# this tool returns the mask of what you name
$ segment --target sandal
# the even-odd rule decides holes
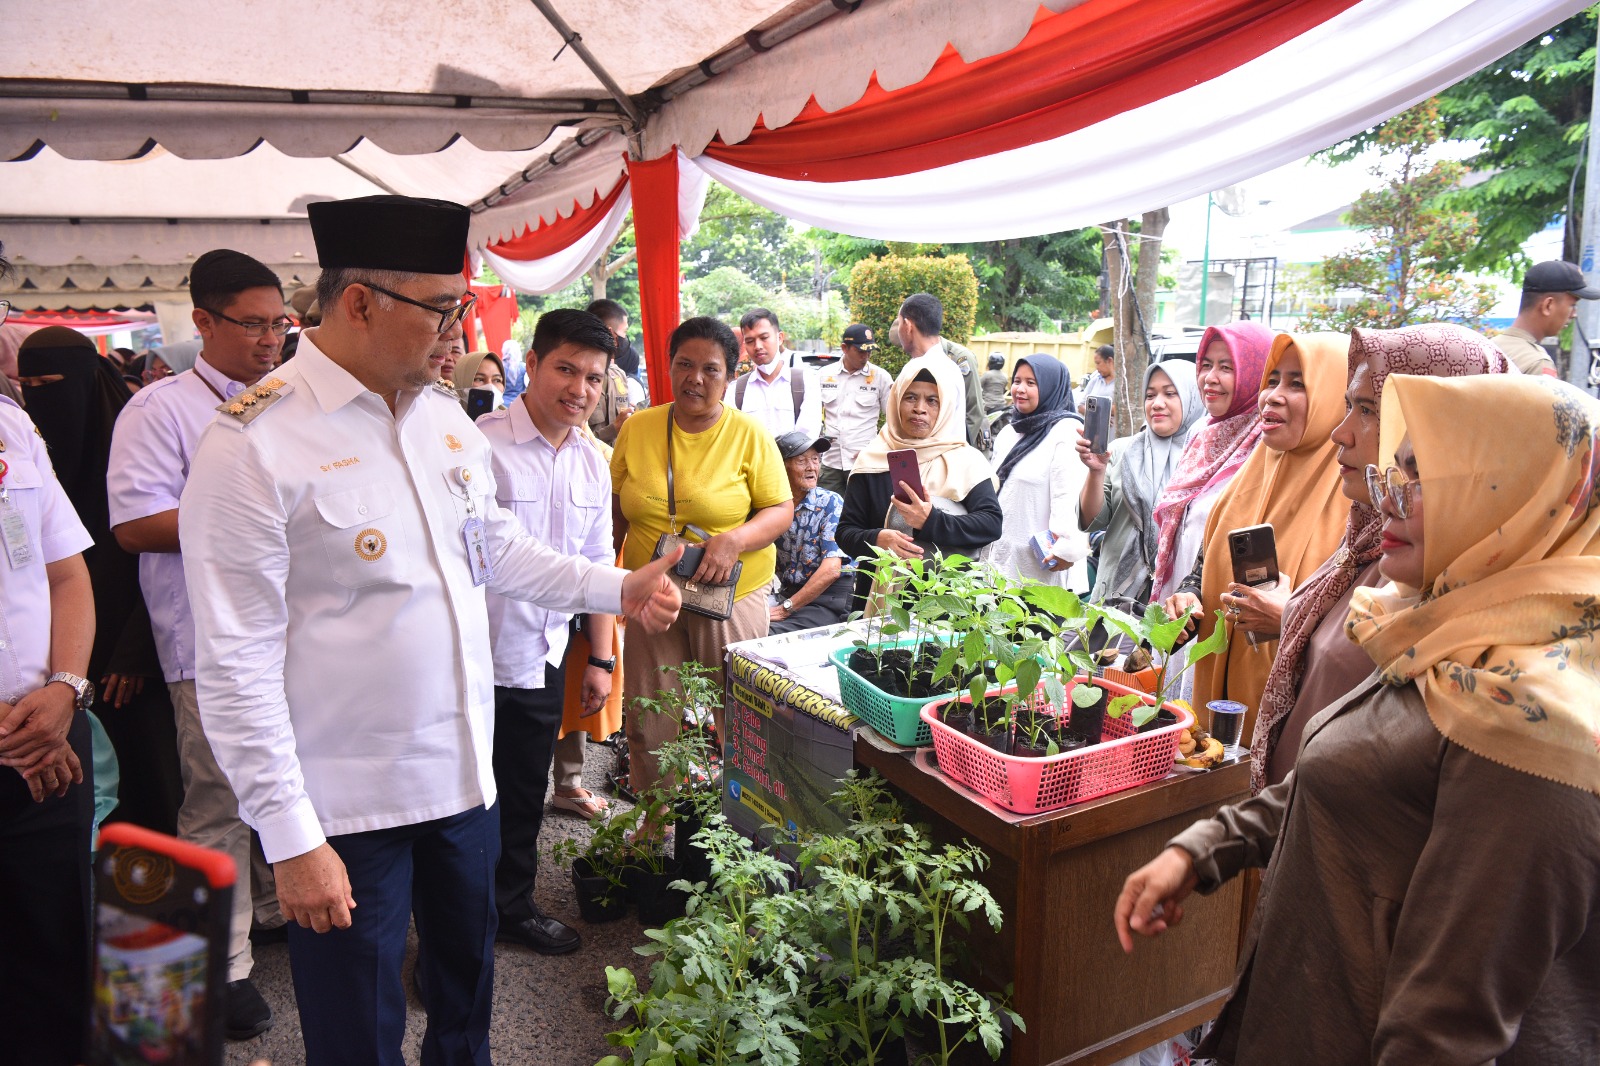
[[[607,801],[583,788],[579,788],[573,793],[569,795],[557,791],[552,798],[552,806],[557,809],[569,811],[591,820],[603,814],[608,808]]]

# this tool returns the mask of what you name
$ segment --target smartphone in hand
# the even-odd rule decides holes
[[[1234,583],[1256,587],[1275,586],[1279,579],[1279,568],[1275,546],[1275,532],[1272,524],[1261,524],[1232,530],[1227,534]]]
[[[466,413],[474,422],[494,409],[495,395],[492,389],[475,387],[469,390],[464,404]]]
[[[1101,397],[1089,397],[1084,402],[1084,435],[1089,443],[1090,451],[1096,455],[1103,455],[1109,451],[1109,422],[1111,406],[1109,401]]]
[[[903,494],[899,487],[902,482],[906,483],[923,499],[927,495],[922,483],[917,453],[913,448],[889,452],[887,457],[890,476],[895,498],[907,503],[913,502]]]

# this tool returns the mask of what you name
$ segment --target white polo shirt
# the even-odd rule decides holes
[[[506,409],[482,417],[476,424],[489,442],[497,499],[538,542],[565,555],[580,556],[598,564],[610,564],[616,556],[612,544],[611,485],[609,464],[597,446],[577,428],[570,430],[559,449],[552,446],[535,425],[524,402],[519,400]],[[571,614],[489,592],[487,600],[495,685],[533,690],[544,686],[546,664],[557,667],[565,656]]]
[[[730,385],[731,398],[739,409],[761,421],[775,437],[799,426],[814,436],[820,436],[823,419],[819,392],[812,377],[805,368],[791,366],[779,358],[773,359],[779,368],[776,377],[769,382],[758,367],[749,372],[742,404],[738,402],[738,381]],[[791,375],[800,375],[804,390],[798,418],[795,413]]]
[[[6,467],[0,486],[4,491],[0,514],[10,509],[19,514],[30,551],[28,562],[12,567],[9,552],[0,552],[0,674],[0,699],[9,705],[44,685],[50,672],[51,628],[51,600],[45,566],[82,552],[94,544],[55,476],[46,446],[31,420],[14,401],[0,394],[0,459]]]
[[[514,516],[496,503],[489,443],[466,416],[454,394],[434,387],[400,392],[395,412],[317,348],[312,330],[279,374],[278,396],[248,422],[223,414],[203,435],[180,507],[182,554],[196,623],[199,706],[205,733],[240,802],[242,816],[260,835],[267,860],[275,862],[304,853],[331,836],[431,821],[496,801],[492,764],[493,676],[484,588],[474,586],[462,527],[474,515],[483,521],[495,592],[535,600],[551,610],[617,613],[624,571],[551,551],[526,534]]]
[[[245,387],[209,365],[199,356],[193,368],[150,385],[134,394],[116,420],[109,457],[107,480],[110,525],[116,525],[177,509],[201,434],[216,417],[216,408],[222,399],[230,399]],[[195,677],[194,621],[190,609],[181,556],[177,552],[140,554],[139,561],[140,580],[164,677],[169,683]]]

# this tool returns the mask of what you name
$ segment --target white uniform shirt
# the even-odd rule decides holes
[[[758,368],[751,371],[744,388],[743,401],[739,409],[761,421],[775,438],[799,426],[815,437],[820,436],[823,418],[819,391],[812,375],[802,367],[792,367],[775,358],[780,367],[777,376],[769,382]],[[800,375],[805,387],[798,419],[795,413],[790,375]]]
[[[849,373],[840,361],[818,370],[816,376],[824,418],[823,433],[834,440],[822,461],[825,466],[847,472],[851,469],[857,453],[875,438],[879,430],[880,418],[886,411],[894,379],[882,368],[868,362],[857,372]]]
[[[554,448],[533,423],[525,404],[517,401],[507,410],[487,414],[476,423],[489,442],[497,499],[538,542],[565,555],[578,555],[600,564],[610,564],[616,556],[612,544],[611,483],[608,463],[597,446],[578,429],[572,429],[559,449]],[[543,686],[546,665],[560,665],[566,652],[570,614],[490,592],[487,597],[495,685],[533,690]]]
[[[199,706],[206,735],[238,798],[244,820],[259,832],[268,862],[298,856],[333,836],[430,821],[496,801],[492,764],[493,688],[485,590],[473,585],[462,526],[473,513],[482,519],[497,592],[537,599],[553,610],[617,613],[624,572],[544,549],[496,502],[488,442],[466,416],[454,395],[435,388],[401,391],[395,412],[317,348],[312,334],[304,334],[296,355],[278,374],[280,397],[247,424],[225,414],[203,435],[179,512],[183,557],[197,629]]]
[[[50,672],[51,602],[45,566],[85,551],[93,542],[57,480],[44,443],[31,420],[12,399],[0,395],[0,459],[7,465],[0,486],[5,492],[0,504],[0,516],[12,511],[20,514],[31,557],[23,566],[11,567],[9,551],[0,551],[0,666],[0,700],[11,704],[44,685]]]
[[[245,386],[230,379],[198,357],[192,369],[150,385],[134,394],[118,417],[113,433],[107,478],[110,525],[114,526],[177,509],[202,431],[215,419],[219,396],[230,399]],[[139,563],[140,580],[164,677],[169,682],[195,678],[194,620],[190,609],[181,556],[176,552],[140,554]]]

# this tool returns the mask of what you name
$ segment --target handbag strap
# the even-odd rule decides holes
[[[669,512],[669,531],[676,536],[678,532],[675,513],[675,500],[673,462],[673,440],[674,404],[669,404],[666,420],[666,450],[667,462],[666,475],[667,497]]]

